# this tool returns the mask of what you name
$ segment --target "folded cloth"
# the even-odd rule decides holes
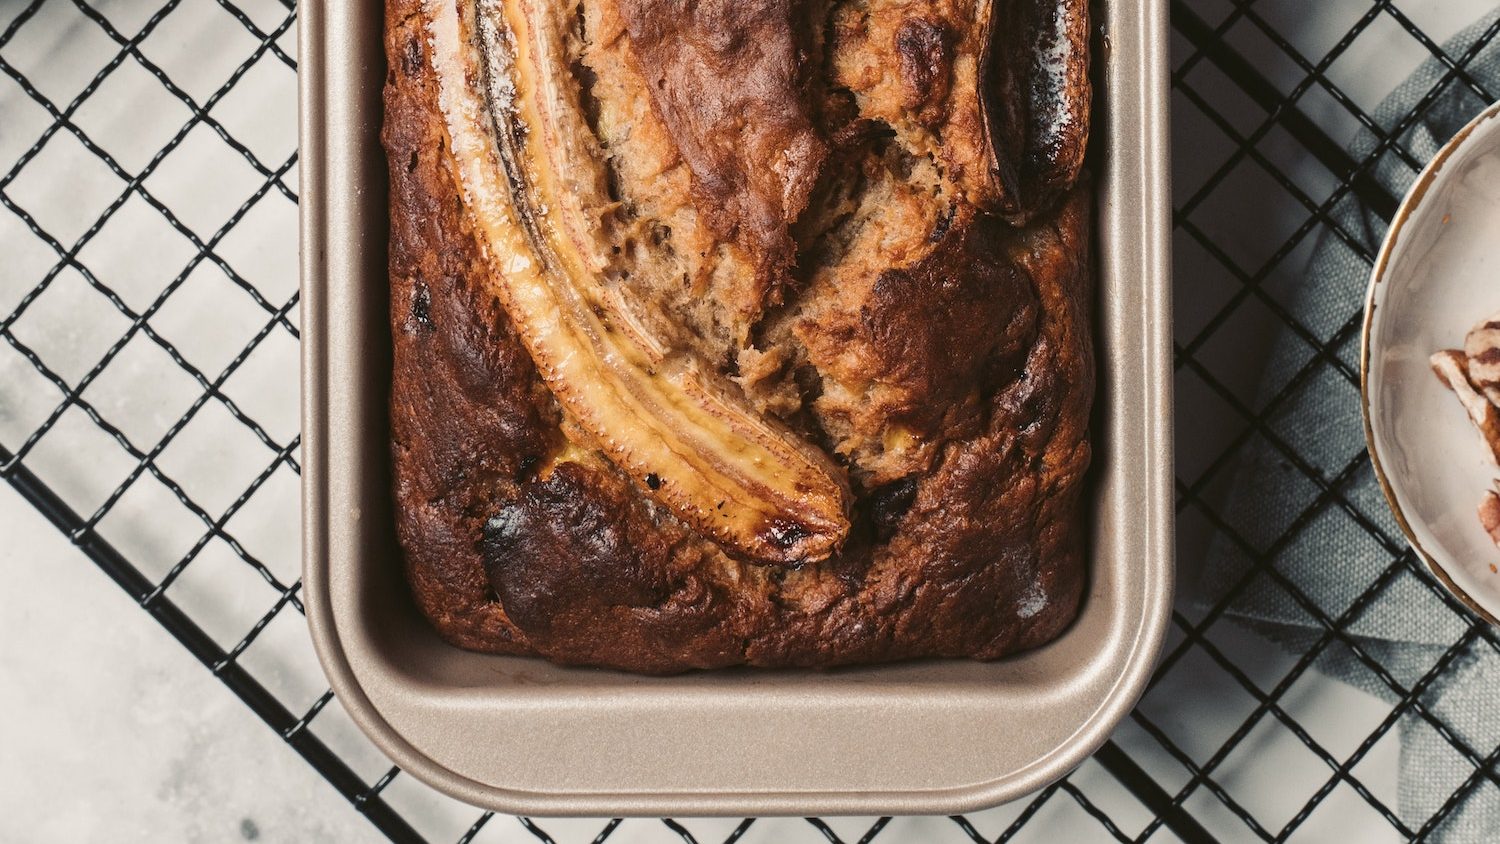
[[[1372,261],[1388,225],[1389,202],[1369,202],[1373,195],[1404,196],[1421,165],[1488,103],[1474,88],[1500,93],[1500,38],[1492,38],[1500,19],[1498,10],[1453,38],[1443,51],[1458,62],[1474,53],[1459,77],[1436,58],[1428,61],[1384,100],[1371,116],[1381,132],[1364,131],[1349,148],[1357,162],[1377,155],[1360,196],[1352,193],[1334,205],[1303,282],[1292,296],[1288,309],[1298,322],[1274,339],[1264,372],[1257,409],[1274,402],[1263,426],[1243,448],[1221,513],[1228,528],[1214,538],[1194,602],[1207,607],[1228,600],[1227,614],[1299,655],[1327,641],[1316,663],[1320,671],[1394,702],[1415,686],[1422,689],[1400,717],[1401,766],[1396,814],[1409,829],[1442,841],[1500,842],[1500,791],[1493,774],[1481,774],[1454,740],[1495,769],[1493,753],[1500,749],[1500,658],[1494,633],[1465,612],[1455,612],[1417,567],[1387,506],[1365,453],[1358,388],[1348,375],[1359,370],[1359,323]],[[1321,359],[1304,338],[1310,334],[1330,349]],[[1302,473],[1305,464],[1329,483],[1326,490]],[[1393,137],[1410,155],[1403,156],[1381,139]],[[1333,632],[1311,609],[1336,622]]]

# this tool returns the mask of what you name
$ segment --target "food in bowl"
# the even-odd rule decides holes
[[[1463,349],[1447,349],[1435,353],[1430,360],[1434,372],[1441,382],[1458,397],[1479,436],[1483,452],[1489,463],[1500,466],[1500,314],[1495,314],[1474,326],[1466,336]],[[1500,479],[1496,479],[1496,489],[1483,492],[1478,508],[1479,521],[1490,537],[1500,547]]]

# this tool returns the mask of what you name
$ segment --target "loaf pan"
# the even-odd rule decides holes
[[[823,672],[734,670],[655,678],[466,652],[443,643],[417,612],[404,584],[393,531],[388,414],[390,363],[386,261],[387,189],[381,144],[382,6],[365,0],[324,0],[304,6],[300,22],[304,598],[315,646],[334,691],[363,730],[403,769],[452,796],[495,811],[531,815],[764,815],[961,813],[1013,800],[1064,775],[1100,745],[1141,694],[1158,654],[1170,613],[1173,570],[1166,0],[1112,0],[1096,12],[1102,24],[1096,133],[1099,400],[1093,428],[1097,445],[1090,491],[1090,585],[1080,617],[1061,638],[1042,648],[998,662],[937,661]]]

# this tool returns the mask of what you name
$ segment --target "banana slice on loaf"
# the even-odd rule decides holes
[[[491,286],[517,328],[542,376],[570,419],[614,464],[646,485],[650,495],[679,517],[742,555],[761,562],[785,564],[825,559],[837,551],[848,534],[850,494],[843,470],[775,418],[758,412],[732,383],[691,350],[674,345],[651,325],[645,309],[606,273],[613,247],[601,210],[610,206],[598,153],[588,145],[576,92],[560,82],[569,78],[561,47],[567,19],[547,0],[430,0],[433,65],[438,77],[441,108],[468,213],[489,255]]]

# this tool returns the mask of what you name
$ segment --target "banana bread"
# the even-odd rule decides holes
[[[397,531],[416,604],[444,638],[463,648],[654,673],[735,665],[826,666],[926,657],[994,658],[1053,639],[1075,616],[1085,582],[1082,487],[1090,456],[1088,421],[1094,386],[1089,319],[1090,194],[1081,177],[1089,114],[1087,2],[1071,0],[388,0],[384,141],[390,165],[390,272],[394,367],[391,408]]]

